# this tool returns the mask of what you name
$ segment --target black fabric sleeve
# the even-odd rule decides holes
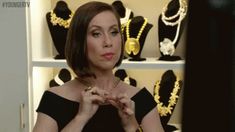
[[[154,99],[151,93],[144,87],[143,89],[142,89],[135,95],[131,98],[135,103],[135,115],[137,120],[140,125],[141,123],[141,122],[144,116],[149,112],[155,107],[156,107],[157,104]]]
[[[45,91],[42,97],[38,107],[36,111],[39,112],[43,113],[49,116],[55,120],[57,120],[58,115],[57,114],[56,110],[58,110],[58,105],[60,105],[56,103],[58,103],[58,100],[55,100],[55,99],[52,94],[53,93],[51,93],[47,91]]]
[[[55,120],[57,123],[59,131],[60,130],[76,115],[78,108],[78,104],[74,102],[68,100],[49,91],[45,91],[42,97],[38,107],[36,111],[39,112],[43,113],[49,116]]]

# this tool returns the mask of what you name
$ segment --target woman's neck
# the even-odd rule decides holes
[[[96,78],[92,77],[86,77],[81,79],[84,80],[86,83],[87,81],[87,84],[91,86],[95,86],[102,89],[107,90],[109,91],[115,87],[116,83],[118,80],[118,78],[114,76],[115,75],[111,72],[113,71],[106,73],[102,73],[96,72],[95,74]]]

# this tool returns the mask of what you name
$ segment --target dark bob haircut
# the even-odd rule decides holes
[[[121,30],[120,18],[114,7],[106,3],[93,1],[94,2],[89,2],[79,7],[76,11],[73,17],[68,31],[66,44],[65,47],[65,55],[67,62],[68,66],[73,70],[78,77],[93,76],[95,76],[90,70],[88,66],[87,49],[87,32],[88,26],[91,20],[98,14],[105,11],[111,11],[115,16],[118,22],[118,27],[121,34]],[[124,42],[123,41],[123,37],[121,37],[122,39],[122,46],[121,55],[118,61],[115,65],[115,66],[119,66],[121,64],[123,57],[123,47]]]

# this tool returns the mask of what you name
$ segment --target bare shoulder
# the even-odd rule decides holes
[[[81,89],[81,86],[77,85],[74,80],[71,80],[60,86],[52,87],[49,89],[47,90],[57,95],[67,99],[70,100],[78,102],[79,100]]]

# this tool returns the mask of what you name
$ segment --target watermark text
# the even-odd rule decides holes
[[[30,2],[2,2],[2,7],[5,8],[25,8],[30,6]]]

